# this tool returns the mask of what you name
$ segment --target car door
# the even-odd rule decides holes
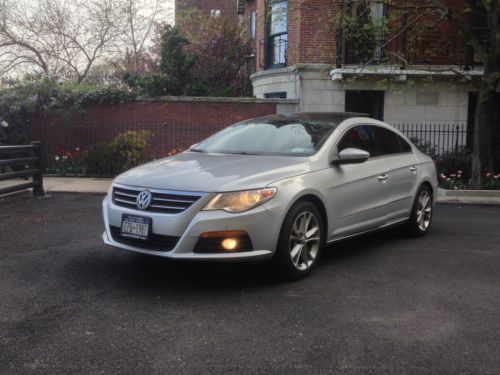
[[[392,130],[377,126],[373,126],[374,133],[378,148],[386,163],[388,178],[384,188],[387,189],[387,224],[405,218],[409,217],[414,198],[413,194],[418,175],[418,170],[416,164],[416,158],[410,145],[405,140]]]
[[[339,238],[379,227],[386,222],[387,200],[385,185],[387,178],[387,168],[383,159],[379,157],[372,127],[368,125],[357,125],[350,128],[344,133],[335,147],[334,152],[339,152],[346,148],[357,148],[370,153],[370,158],[365,162],[358,164],[343,164],[331,167],[331,185],[327,190],[327,192],[334,218],[332,238]]]

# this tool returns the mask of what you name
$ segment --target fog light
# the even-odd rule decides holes
[[[194,253],[202,253],[206,254],[217,253],[227,253],[246,252],[253,251],[253,247],[252,242],[247,232],[243,230],[227,230],[223,231],[219,231],[205,232],[201,234],[193,250]]]
[[[234,238],[225,238],[221,243],[222,247],[226,250],[231,251],[236,249],[238,245],[238,240]]]

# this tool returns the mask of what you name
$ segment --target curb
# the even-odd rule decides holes
[[[500,204],[500,190],[447,190],[438,188],[437,202],[442,203],[451,203],[474,204]]]

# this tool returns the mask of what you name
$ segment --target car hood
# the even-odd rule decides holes
[[[289,177],[309,172],[310,168],[309,158],[303,157],[221,154],[211,154],[188,152],[171,157],[154,161],[132,169],[122,174],[115,179],[115,183],[144,187],[175,190],[210,192],[217,192],[232,191],[265,187],[269,183]]]

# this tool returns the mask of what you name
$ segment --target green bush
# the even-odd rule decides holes
[[[459,146],[453,150],[445,152],[437,158],[437,168],[438,172],[448,174],[452,173],[456,173],[456,171],[461,170],[465,178],[470,178],[471,162],[471,157],[470,153],[465,146]]]
[[[138,165],[144,162],[146,158],[146,154],[147,142],[151,134],[147,131],[129,131],[120,134],[110,142],[106,143],[102,142],[91,146],[83,152],[78,149],[74,151],[62,150],[49,161],[46,171],[50,174],[54,174],[62,176],[114,176]]]
[[[128,131],[120,134],[110,143],[100,143],[92,146],[84,153],[83,160],[84,167],[86,175],[109,176],[114,176],[138,165],[145,161],[147,142],[151,134],[146,131]]]

